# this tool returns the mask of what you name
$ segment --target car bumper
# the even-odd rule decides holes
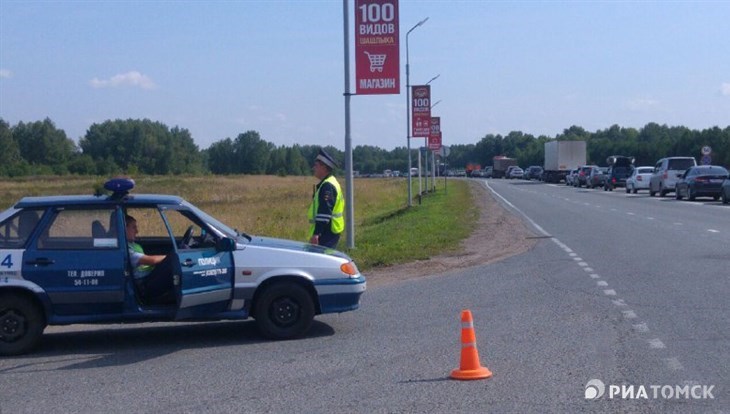
[[[366,282],[364,276],[359,277],[351,279],[336,279],[319,281],[315,282],[315,287],[319,298],[321,314],[336,313],[359,309],[360,298],[366,289]]]

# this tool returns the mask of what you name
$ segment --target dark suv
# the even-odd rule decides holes
[[[618,156],[612,156],[607,159],[609,166],[605,176],[603,187],[605,191],[613,191],[614,188],[619,187],[626,187],[626,180],[631,176],[633,169],[634,157]]]

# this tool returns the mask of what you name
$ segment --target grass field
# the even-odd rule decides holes
[[[415,199],[412,208],[407,208],[407,180],[397,178],[371,178],[354,180],[355,249],[346,248],[346,234],[342,236],[338,247],[353,257],[361,270],[428,258],[439,253],[458,251],[462,240],[469,236],[478,218],[478,212],[465,181],[449,180],[446,192],[442,180],[437,181],[436,191],[424,195],[420,204]],[[133,193],[154,193],[179,195],[225,223],[246,233],[305,241],[309,226],[306,216],[316,179],[311,177],[247,176],[150,176],[135,178],[136,186]],[[93,194],[96,189],[101,189],[106,177],[28,177],[9,180],[0,180],[0,209],[5,210],[25,195]],[[344,189],[344,178],[339,178],[340,182]]]

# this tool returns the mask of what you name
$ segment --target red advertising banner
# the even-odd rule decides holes
[[[398,0],[355,0],[355,50],[356,72],[356,94],[400,94],[399,78],[400,74],[399,57],[399,25]]]
[[[429,150],[436,151],[440,150],[442,143],[440,125],[440,117],[431,117],[430,126],[430,134],[428,138],[428,146]]]
[[[412,86],[411,97],[412,125],[412,137],[421,137],[428,138],[431,132],[431,115],[430,92],[430,85],[421,85],[419,86]]]

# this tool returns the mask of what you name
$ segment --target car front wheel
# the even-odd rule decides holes
[[[295,338],[304,335],[310,328],[314,317],[315,309],[312,297],[306,289],[300,285],[292,282],[276,283],[266,288],[256,302],[254,312],[254,317],[261,333],[264,337],[278,340]]]
[[[17,355],[25,353],[31,350],[36,346],[40,339],[46,324],[43,314],[40,308],[28,298],[18,296],[5,293],[7,294],[0,294],[0,355]]]

